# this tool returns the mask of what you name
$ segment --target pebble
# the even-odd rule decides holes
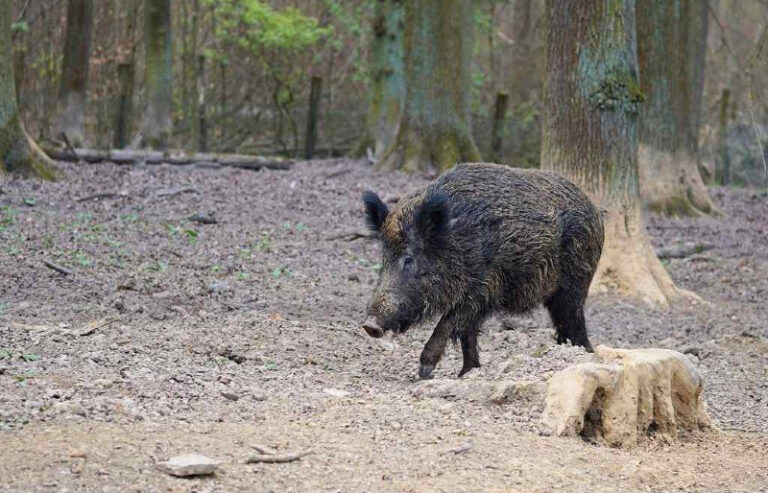
[[[229,283],[225,281],[221,281],[219,282],[215,282],[208,285],[208,291],[211,293],[219,293],[226,292],[231,290]]]
[[[233,401],[237,401],[241,397],[237,394],[231,392],[223,391],[222,390],[221,395],[227,399]]]
[[[86,416],[86,410],[83,405],[78,402],[74,401],[66,401],[53,404],[52,409],[56,414],[70,414],[82,416]]]
[[[332,388],[324,388],[323,392],[334,397],[342,398],[351,395],[350,392],[345,391],[343,390]]]
[[[171,457],[167,462],[159,463],[157,466],[160,470],[174,476],[181,477],[185,477],[201,475],[209,475],[215,473],[218,467],[217,462],[203,455],[194,453]]]

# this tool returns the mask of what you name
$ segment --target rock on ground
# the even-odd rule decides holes
[[[543,420],[557,436],[586,435],[612,446],[632,446],[637,444],[639,438],[651,432],[674,437],[679,429],[692,429],[710,425],[705,405],[701,399],[702,381],[696,369],[687,357],[679,352],[665,349],[615,349],[599,345],[596,351],[597,362],[577,364],[560,371],[550,380]]]
[[[179,477],[183,477],[213,474],[217,470],[218,466],[217,462],[209,458],[199,454],[186,454],[172,457],[166,462],[158,464],[159,469],[171,475]]]

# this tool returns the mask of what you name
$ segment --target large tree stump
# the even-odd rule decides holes
[[[624,350],[598,346],[595,351],[597,362],[574,365],[555,374],[550,381],[542,421],[558,436],[588,436],[612,446],[635,446],[639,439],[651,432],[674,437],[680,429],[695,429],[710,424],[705,405],[701,400],[702,380],[692,363],[680,352],[662,349],[644,349]]]

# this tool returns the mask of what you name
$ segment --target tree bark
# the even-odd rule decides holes
[[[715,171],[716,178],[719,173],[720,182],[726,186],[730,184],[730,157],[728,147],[728,115],[730,95],[730,90],[727,88],[723,88],[721,94],[719,119],[718,140],[719,168],[721,169]]]
[[[11,11],[11,0],[0,0],[0,173],[7,172],[16,172],[24,176],[53,180],[58,177],[59,173],[50,158],[42,152],[26,133],[20,120],[16,98],[11,35],[12,16]]]
[[[461,161],[480,161],[480,156],[471,134],[469,105],[470,95],[470,60],[472,53],[473,29],[473,8],[471,0],[412,0],[405,3],[405,29],[404,36],[406,91],[405,101],[396,137],[377,161],[376,168],[389,170],[400,169],[411,172],[431,172],[444,170]]]
[[[639,169],[641,198],[650,210],[666,215],[683,216],[706,214],[717,212],[709,196],[699,171],[698,138],[704,77],[708,11],[708,0],[646,0],[637,12],[637,34],[640,88],[647,100],[640,110],[639,129]]]
[[[636,296],[647,302],[664,304],[683,293],[677,289],[651,247],[642,214],[638,183],[637,153],[638,149],[637,118],[643,98],[637,78],[638,71],[635,32],[635,0],[550,0],[547,69],[548,76],[544,104],[542,167],[565,176],[582,188],[601,209],[608,210],[605,219],[605,244],[592,290],[604,291],[610,289]]]
[[[93,22],[93,0],[68,0],[67,19],[64,49],[58,99],[58,116],[55,120],[52,131],[54,138],[64,134],[74,146],[79,146],[83,145],[85,132],[84,128],[92,28]]]
[[[198,152],[207,152],[208,148],[208,125],[206,117],[206,90],[205,67],[205,55],[198,55],[197,85],[198,101]]]
[[[163,150],[167,149],[172,129],[172,43],[171,20],[171,0],[144,0],[145,80],[146,102],[139,146]]]
[[[322,78],[318,76],[312,76],[310,86],[310,93],[305,142],[305,150],[304,155],[305,159],[312,159],[314,156],[317,137],[317,121],[319,116],[320,98],[321,98]]]
[[[380,157],[396,135],[405,93],[404,54],[403,30],[404,24],[404,11],[403,0],[376,0],[373,24],[373,39],[371,45],[371,99],[363,135],[353,155],[364,156],[369,148],[373,149],[374,157]]]
[[[506,120],[506,115],[508,100],[508,93],[499,92],[496,96],[492,125],[491,140],[491,149],[492,155],[491,160],[499,164],[503,158],[503,142],[504,124]]]
[[[118,149],[124,149],[127,145],[130,132],[132,110],[134,79],[134,68],[132,63],[119,63],[117,69],[119,93],[115,115],[113,146]]]

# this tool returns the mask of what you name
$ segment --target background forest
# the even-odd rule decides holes
[[[0,478],[2,491],[586,491],[766,491],[768,440],[768,214],[768,0],[0,0]]]
[[[170,3],[170,47],[172,58],[171,148],[294,156],[304,155],[312,77],[319,82],[317,137],[315,157],[361,154],[372,88],[382,76],[381,53],[376,53],[376,30],[387,29],[375,0],[180,0]],[[90,41],[85,110],[85,143],[94,148],[122,147],[131,143],[139,130],[147,98],[144,44],[155,38],[145,35],[144,2],[139,0],[86,2],[55,0],[13,0],[13,45],[20,110],[28,131],[37,141],[51,140],[57,114],[49,109],[56,107],[63,75],[75,61],[65,62],[67,42],[67,4],[88,5],[88,16],[70,24]],[[544,1],[530,0],[477,0],[473,13],[474,45],[471,56],[470,106],[473,138],[484,159],[508,161],[520,166],[536,167],[540,160],[542,96],[544,79],[547,24]],[[757,0],[715,0],[699,5],[706,18],[703,96],[701,100],[701,125],[698,132],[704,175],[708,182],[722,179],[715,166],[726,158],[731,164],[734,184],[760,184],[765,180],[754,132],[768,136],[768,72],[763,61],[751,70],[751,81],[745,72],[768,22],[768,3]],[[506,117],[499,138],[500,153],[491,150],[494,114],[498,110]],[[121,105],[126,119],[123,129],[115,122]],[[680,44],[668,49],[685,49]]]

